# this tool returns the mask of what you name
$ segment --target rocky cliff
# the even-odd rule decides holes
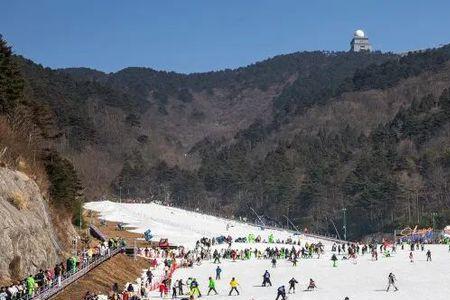
[[[53,265],[57,262],[60,251],[48,213],[45,201],[36,182],[23,173],[5,168],[0,168],[0,248],[2,253],[0,256],[0,281],[3,282],[20,279],[39,270]]]

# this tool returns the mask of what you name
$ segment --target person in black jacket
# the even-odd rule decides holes
[[[427,260],[428,261],[432,261],[431,255],[431,251],[429,249],[426,254]]]
[[[263,275],[263,281],[262,286],[264,287],[268,284],[270,286],[272,286],[270,278],[270,273],[266,270],[264,274]]]
[[[183,286],[185,285],[182,280],[181,278],[179,281],[178,279],[178,295],[180,295],[180,296],[184,294],[183,290]]]
[[[282,300],[286,300],[286,297],[285,286],[283,285],[281,286],[277,289],[277,296],[275,300],[278,300],[281,295]]]
[[[130,283],[127,288],[127,291],[131,293],[135,292],[134,291],[134,288],[132,284]]]
[[[295,284],[299,283],[298,282],[294,277],[289,281],[289,289],[288,291],[290,294],[292,289],[294,294],[295,292]]]
[[[153,274],[151,270],[149,268],[146,273],[148,283],[151,284],[152,284]]]
[[[394,274],[392,273],[391,272],[388,276],[388,286],[386,290],[387,293],[392,285],[395,289],[395,291],[398,291],[398,289],[395,284],[396,279]]]

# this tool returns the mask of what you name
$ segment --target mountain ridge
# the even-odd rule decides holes
[[[25,97],[49,113],[48,131],[57,132],[52,143],[55,150],[72,163],[81,179],[86,196],[90,199],[108,196],[162,201],[183,207],[200,208],[225,214],[252,217],[248,205],[273,220],[288,214],[298,226],[311,227],[319,231],[330,232],[329,219],[342,223],[340,209],[347,205],[354,213],[376,208],[380,211],[365,225],[356,216],[350,225],[356,236],[410,224],[414,213],[423,224],[431,220],[420,207],[410,208],[410,214],[399,213],[398,208],[410,203],[409,194],[403,190],[404,181],[414,177],[421,178],[424,200],[429,191],[437,192],[441,188],[426,186],[432,184],[431,173],[422,172],[418,164],[425,160],[435,164],[445,149],[432,142],[445,136],[445,131],[437,130],[430,134],[411,108],[412,103],[420,103],[429,97],[436,103],[432,110],[421,112],[431,118],[437,118],[436,126],[445,128],[448,120],[442,116],[445,101],[438,100],[450,85],[448,62],[450,58],[450,45],[439,48],[414,52],[401,56],[389,53],[307,52],[282,55],[238,69],[187,75],[142,68],[129,68],[109,74],[86,68],[76,68],[52,70],[35,64],[23,58],[15,57],[25,80]],[[410,141],[410,152],[403,149],[409,138],[397,133],[397,137],[392,139],[389,125],[403,111],[409,112],[401,118],[419,123],[424,139]],[[368,160],[367,153],[372,153],[379,160],[371,162],[378,173],[354,173]],[[391,139],[390,153],[379,152],[379,143],[385,143],[384,139]],[[354,193],[356,185],[362,185],[372,192],[368,194]],[[396,167],[406,160],[414,162],[415,166],[408,169]],[[426,139],[428,150],[438,153],[431,158],[422,147]],[[368,203],[366,208],[357,206],[360,202]]]

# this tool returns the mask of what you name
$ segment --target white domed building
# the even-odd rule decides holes
[[[354,32],[353,38],[350,43],[351,47],[350,51],[357,52],[365,52],[365,51],[369,52],[373,49],[370,43],[363,30],[359,29]]]

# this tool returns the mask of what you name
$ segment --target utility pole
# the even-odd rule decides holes
[[[438,212],[433,212],[431,213],[432,217],[432,223],[433,225],[432,226],[434,232],[436,229],[436,221],[435,219],[438,214],[436,213]]]
[[[291,224],[291,225],[297,232],[298,233],[300,234],[301,233],[295,224],[285,215],[282,217],[285,217],[287,221],[288,227],[289,229],[289,224]]]
[[[255,214],[257,218],[261,223],[263,228],[265,228],[266,225],[265,224],[262,219],[254,209],[248,205],[249,209]]]
[[[80,207],[79,216],[79,229],[81,232],[82,224],[82,206]]]
[[[347,209],[345,208],[342,209],[343,213],[343,221],[344,237],[345,242],[347,239],[347,224],[346,213]]]

